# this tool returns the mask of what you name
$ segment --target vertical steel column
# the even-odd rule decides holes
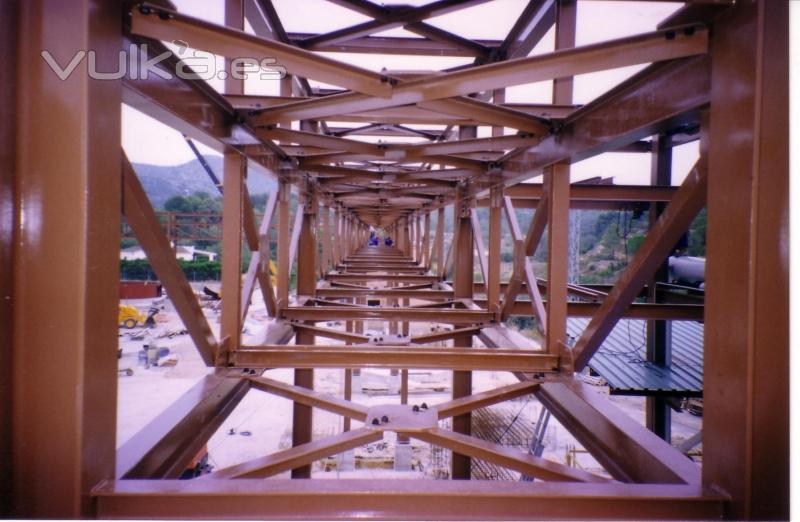
[[[557,0],[555,27],[555,51],[574,47],[576,40],[577,4],[577,0]],[[573,77],[563,77],[554,79],[553,84],[553,102],[556,104],[572,104],[573,92],[574,84]]]
[[[329,212],[329,205],[321,206],[320,210],[322,221],[322,232],[323,236],[322,241],[322,261],[320,264],[320,276],[322,277],[328,270],[331,253],[331,238]]]
[[[416,216],[413,212],[408,215],[408,250],[409,256],[412,260],[416,260],[416,230],[415,226],[416,222]]]
[[[410,216],[406,216],[403,220],[403,230],[402,234],[403,238],[403,251],[406,257],[413,258],[413,248],[411,234]]]
[[[569,247],[569,215],[570,165],[566,163],[552,166],[545,176],[548,193],[548,245],[546,327],[546,348],[549,353],[561,353],[560,344],[566,342],[567,294]],[[556,9],[555,36],[555,49],[559,50],[574,47],[576,34],[577,4],[576,0],[558,0]],[[573,99],[573,77],[556,78],[553,83],[553,104],[571,104]]]
[[[290,218],[289,205],[291,194],[291,186],[288,181],[281,179],[278,182],[278,209],[277,258],[278,272],[276,290],[277,288],[277,300],[279,309],[288,306],[289,302],[289,286],[292,267],[289,264],[290,238]]]
[[[440,206],[438,210],[435,243],[434,247],[437,266],[436,272],[439,277],[444,278],[445,276],[444,272],[446,261],[444,258],[445,254],[444,247],[444,234],[445,214],[445,210],[443,206]]]
[[[352,383],[353,369],[344,369],[344,389],[343,398],[346,400],[352,400]],[[351,420],[349,416],[344,416],[343,429],[344,432],[350,431],[351,427]]]
[[[244,19],[245,15],[244,10],[244,0],[224,0],[224,22],[226,26],[242,31],[245,31]],[[225,94],[240,95],[244,94],[244,80],[235,78],[233,74],[231,58],[225,58],[225,70],[227,74],[224,80],[224,90]]]
[[[425,212],[424,221],[423,252],[423,262],[424,266],[430,267],[431,263],[430,234],[430,216],[431,212],[429,210]]]
[[[492,187],[490,191],[489,227],[488,278],[486,283],[487,309],[494,310],[499,306],[501,262],[502,221],[503,203],[503,186]]]
[[[19,225],[18,221],[19,211],[15,197],[16,161],[17,77],[13,74],[0,75],[0,267],[13,267],[15,231]],[[12,514],[13,455],[12,438],[12,416],[13,350],[6,347],[0,360],[0,394],[5,400],[0,401],[0,462],[6,462],[6,469],[0,475],[0,513],[6,517]],[[18,36],[18,14],[19,6],[17,2],[1,2],[0,7],[0,48],[4,64],[11,71],[16,71]],[[0,331],[4,332],[7,342],[14,339],[14,270],[8,268],[0,271],[0,326]]]
[[[391,237],[393,238],[395,247],[401,250],[401,236],[400,238],[401,230],[401,225],[402,217],[396,220],[392,227],[392,232]]]
[[[577,10],[577,0],[557,0],[555,12],[555,50],[567,49],[575,46],[576,38]],[[576,210],[574,214],[569,216],[569,224],[567,233],[568,241],[568,250],[564,262],[568,264],[567,279],[568,283],[577,283],[580,275],[580,264],[579,259],[581,254],[579,246],[580,228],[580,210]],[[573,99],[574,82],[573,77],[564,77],[553,80],[553,104],[573,104]]]
[[[277,218],[278,216],[277,233],[277,252],[276,257],[278,270],[276,288],[276,298],[278,310],[289,305],[289,288],[292,269],[289,265],[290,247],[290,217],[289,204],[291,196],[291,184],[284,178],[279,178],[278,183]],[[288,97],[293,96],[293,83],[292,76],[287,74],[280,79],[279,92],[281,96]],[[291,128],[291,123],[282,125],[287,128]]]
[[[3,461],[4,473],[13,473],[13,518],[93,518],[91,490],[100,480],[114,477],[117,386],[117,333],[121,182],[120,125],[121,81],[91,79],[88,74],[88,60],[83,59],[66,79],[61,81],[40,54],[48,50],[58,64],[67,64],[80,50],[93,50],[98,71],[117,71],[121,46],[122,16],[119,1],[65,2],[58,0],[33,0],[25,2],[3,2],[2,13],[9,16],[8,5],[15,4],[19,12],[9,36],[18,31],[18,44],[0,51],[5,59],[18,48],[16,72],[7,60],[3,76],[16,79],[16,203],[18,228],[14,233],[14,264],[2,268],[14,274],[14,337],[4,330],[5,350],[13,355],[13,393],[3,399],[13,402],[13,462]],[[6,104],[15,100],[0,98],[4,117],[13,117]],[[3,244],[9,244],[8,224],[2,224]],[[7,203],[9,195],[4,173],[2,203]],[[14,119],[1,124],[14,126]]]
[[[561,352],[561,343],[565,343],[566,339],[568,265],[566,261],[569,254],[568,236],[569,232],[569,193],[570,189],[569,166],[564,164],[555,164],[545,174],[545,185],[548,192],[548,247],[546,321],[546,348],[549,353],[556,354]]]
[[[341,215],[338,207],[334,207],[334,224],[333,231],[334,235],[333,239],[334,267],[335,269],[342,261],[341,236]]]
[[[421,215],[417,213],[415,219],[414,227],[415,241],[415,253],[414,258],[418,263],[422,263],[422,230]]]
[[[317,227],[316,218],[318,201],[315,193],[316,187],[308,181],[301,196],[305,201],[303,210],[305,214],[299,238],[297,262],[297,295],[314,295],[317,281],[316,274],[317,241],[316,234]],[[292,445],[296,446],[310,442],[312,438],[312,407],[295,402],[293,406],[293,418]],[[294,374],[294,385],[314,389],[314,369],[295,369]],[[315,336],[307,331],[299,331],[296,336],[296,344],[311,345],[315,344]],[[292,470],[291,474],[292,478],[311,478],[311,466],[307,465]]]
[[[470,214],[469,202],[466,198],[467,190],[466,186],[457,187],[457,195],[454,204],[454,225],[456,236],[454,248],[454,274],[453,281],[454,297],[471,299],[473,295],[474,259],[473,233]],[[452,393],[454,399],[472,394],[472,371],[454,371]],[[453,479],[471,479],[471,458],[453,452],[451,464],[451,474]],[[453,431],[465,434],[471,434],[471,414],[467,413],[453,417],[452,426]],[[472,336],[468,334],[454,338],[454,347],[470,347],[472,343]]]
[[[345,214],[344,219],[344,226],[343,243],[345,246],[345,251],[344,255],[345,259],[350,256],[351,252],[351,242],[352,244],[351,235],[352,231],[351,228],[351,219],[349,214]]]
[[[492,103],[496,105],[505,103],[506,93],[505,88],[500,88],[493,91]],[[492,126],[492,136],[495,137],[504,136],[504,126]]]
[[[668,366],[671,361],[671,322],[662,320],[652,320],[647,322],[647,360],[661,366]],[[666,186],[671,185],[672,157],[672,151],[670,143],[670,137],[666,135],[653,136],[652,146],[651,185]],[[664,440],[671,442],[671,409],[666,399],[661,397],[646,397],[646,423],[648,428]],[[654,303],[658,302],[656,288],[657,282],[668,281],[668,260],[665,261],[648,284],[648,302]],[[664,203],[650,203],[649,224],[653,226],[665,207]]]
[[[241,285],[242,263],[242,235],[244,186],[246,159],[236,151],[226,150],[224,155],[223,204],[222,281],[223,304],[221,318],[221,343],[220,356],[224,351],[236,351],[240,344],[241,322]]]
[[[408,397],[409,389],[408,385],[409,371],[408,369],[402,369],[400,373],[400,378],[401,382],[400,387],[400,403],[405,405],[408,404]],[[397,438],[398,443],[407,443],[410,441],[410,437],[405,434],[398,433]]]
[[[785,101],[789,99],[788,78],[789,2],[760,1],[738,2],[715,20],[711,56],[711,101],[709,134],[708,223],[705,327],[705,373],[704,378],[703,481],[721,487],[733,497],[727,516],[737,519],[789,519],[789,378],[789,237],[788,114]]]

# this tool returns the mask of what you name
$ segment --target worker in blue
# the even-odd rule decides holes
[[[386,237],[384,241],[384,244],[391,247],[393,245],[393,241],[390,237]]]

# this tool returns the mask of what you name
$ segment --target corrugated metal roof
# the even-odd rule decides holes
[[[672,321],[672,363],[670,367],[658,366],[646,361],[646,320],[620,320],[604,342],[600,349],[589,362],[589,367],[604,378],[608,382],[612,394],[627,395],[670,395],[696,397],[702,395],[703,369],[703,324],[692,321]],[[568,334],[577,339],[589,323],[590,318],[569,318],[567,328]]]

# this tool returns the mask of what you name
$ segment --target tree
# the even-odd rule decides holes
[[[689,255],[696,256],[705,257],[706,253],[706,237],[707,215],[705,208],[700,211],[690,227],[689,240],[689,246],[687,252]]]
[[[207,192],[199,191],[189,196],[173,196],[166,201],[164,206],[166,211],[175,212],[191,213],[210,212],[218,213],[222,211],[222,202],[220,197],[212,198]]]

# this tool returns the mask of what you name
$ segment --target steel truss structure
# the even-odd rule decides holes
[[[6,340],[1,367],[0,447],[2,511],[19,517],[527,519],[582,518],[787,518],[788,514],[788,5],[776,0],[691,0],[651,33],[577,47],[575,0],[530,0],[504,41],[472,40],[437,28],[426,20],[490,0],[436,0],[419,7],[376,4],[366,0],[329,0],[368,17],[369,21],[324,34],[286,33],[270,0],[225,0],[225,26],[185,16],[165,0],[146,4],[110,0],[0,2],[0,51],[11,74],[0,75],[0,267],[0,330]],[[123,102],[224,153],[223,296],[221,335],[215,337],[174,257],[169,240],[120,144],[120,108]],[[161,280],[210,374],[118,451],[115,444],[118,254],[122,215]],[[648,402],[650,432],[575,379],[621,316],[651,319],[653,350],[663,358],[663,322],[670,320],[705,320],[703,471],[662,440],[665,402]],[[241,81],[228,78],[222,95],[202,81],[155,75],[93,81],[84,61],[62,82],[40,56],[44,49],[65,65],[77,50],[94,49],[98,70],[114,70],[121,49],[147,42],[151,58],[176,41],[226,57],[273,58],[287,70],[279,96],[248,96]],[[381,438],[386,430],[453,450],[452,477],[469,480],[471,458],[483,459],[537,478],[532,482],[311,480],[311,462]],[[605,290],[567,283],[569,208],[612,209],[635,204],[653,209],[650,232],[615,285]],[[185,482],[175,479],[251,388],[294,400],[292,448]],[[610,472],[611,480],[470,436],[471,410],[531,393]],[[436,368],[453,370],[453,399],[416,413],[408,405],[369,407],[313,391],[314,368],[399,368]],[[703,206],[708,212],[708,256],[705,303],[672,301],[657,290],[666,256]],[[652,187],[570,184],[570,163],[610,151],[653,154]],[[331,59],[315,51],[475,57],[472,65],[440,73],[371,71]],[[573,105],[573,76],[638,64],[648,67],[585,106]],[[259,223],[245,186],[248,162],[269,170],[280,182]],[[257,287],[272,319],[265,345],[241,343],[243,319]],[[670,187],[671,147],[700,139],[700,159],[680,187]],[[311,408],[320,408],[365,424],[324,439],[311,440]],[[553,80],[553,104],[505,104],[505,87]],[[473,395],[472,370],[513,371],[520,383]],[[503,321],[514,315],[534,316],[545,340],[540,348],[506,328]],[[510,280],[500,279],[501,225],[506,219],[515,249]],[[293,386],[244,372],[242,368],[295,368]],[[387,321],[395,340],[388,345],[362,334],[364,320]],[[566,320],[569,315],[592,316],[588,328],[573,346],[566,344]],[[547,229],[548,273],[536,274],[529,260]],[[396,247],[366,247],[370,226],[389,231]],[[407,337],[414,320],[452,325],[429,335]],[[556,51],[528,57],[540,39],[555,26]],[[278,276],[272,279],[268,266],[271,227],[277,230]],[[359,141],[358,136],[423,138],[406,144]],[[527,231],[518,222],[514,208],[536,208]],[[484,242],[477,207],[489,207],[488,246]],[[254,254],[245,278],[240,277],[242,243]],[[421,39],[372,35],[401,26]],[[348,321],[347,332],[319,326],[330,320]],[[445,207],[453,208],[453,231],[445,231]],[[293,186],[300,200],[293,217],[288,206]],[[289,275],[296,266],[298,290],[290,296]],[[174,56],[159,66],[174,71],[180,61]],[[291,469],[293,479],[262,479]],[[491,126],[491,137],[478,137],[478,126]],[[308,79],[343,89],[311,88]],[[442,418],[452,418],[452,431],[438,427]],[[518,184],[541,174],[542,184]],[[316,344],[317,337],[348,344]],[[452,340],[451,349],[429,344]]]

